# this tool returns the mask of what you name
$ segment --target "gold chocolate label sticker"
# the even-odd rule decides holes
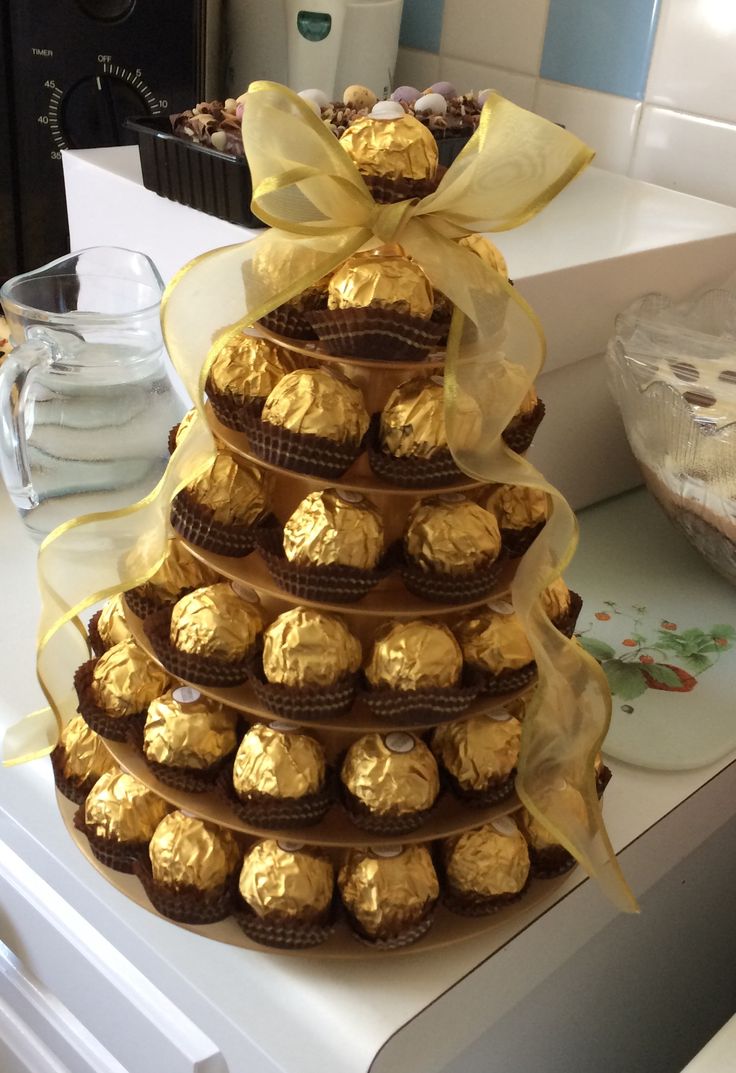
[[[298,725],[289,721],[277,720],[270,723],[270,728],[275,731],[285,733],[293,732],[298,729]]]
[[[497,833],[503,836],[514,836],[518,831],[516,824],[512,818],[508,816],[503,816],[497,818],[492,821],[492,826]]]
[[[365,497],[359,492],[348,490],[340,490],[338,494],[338,498],[345,502],[355,504],[363,502]]]
[[[512,718],[512,713],[505,709],[501,709],[493,712],[487,713],[487,719],[498,722],[506,722]]]
[[[195,703],[200,699],[201,695],[200,691],[195,688],[187,686],[183,686],[175,689],[172,693],[173,699],[179,704],[183,706]]]
[[[370,851],[371,855],[377,858],[394,858],[402,854],[404,848],[403,845],[383,845],[385,846],[370,847]]]
[[[285,852],[291,853],[301,851],[305,844],[302,842],[286,840],[277,840],[278,847]]]
[[[239,580],[233,580],[231,583],[231,588],[235,595],[247,602],[252,603],[259,603],[259,598],[257,592],[250,586]]]
[[[391,732],[385,736],[384,741],[387,748],[394,753],[404,754],[413,750],[415,745],[414,739],[410,734],[403,732]]]

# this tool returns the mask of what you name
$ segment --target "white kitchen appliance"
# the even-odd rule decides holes
[[[340,98],[345,87],[351,84],[366,85],[381,98],[391,91],[397,55],[403,0],[244,0],[229,0],[226,25],[228,92],[238,95],[255,79],[269,79],[286,83],[294,89],[319,88],[332,100]]]

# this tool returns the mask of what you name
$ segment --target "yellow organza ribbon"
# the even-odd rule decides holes
[[[170,356],[201,411],[207,365],[225,336],[247,327],[333,270],[355,250],[398,241],[456,307],[447,352],[446,399],[448,438],[457,462],[466,472],[484,481],[518,483],[546,489],[555,505],[549,522],[518,568],[511,598],[527,629],[540,671],[540,687],[525,720],[518,789],[524,803],[601,883],[615,904],[628,909],[635,906],[609,844],[595,794],[592,761],[606,733],[611,700],[597,664],[548,624],[537,596],[564,568],[576,548],[576,521],[565,501],[526,461],[505,448],[500,437],[540,369],[544,354],[543,336],[533,312],[509,284],[455,240],[472,231],[491,232],[515,228],[541,210],[590,160],[593,153],[573,135],[493,94],[485,104],[478,129],[430,197],[376,206],[357,169],[334,137],[299,97],[278,84],[257,82],[244,99],[243,136],[253,182],[253,209],[272,228],[249,243],[212,251],[183,268],[167,288],[162,307],[163,330]],[[27,758],[51,747],[70,707],[68,681],[74,661],[65,625],[106,594],[135,586],[155,571],[163,554],[170,498],[206,465],[214,444],[204,421],[197,421],[175,454],[159,488],[140,505],[102,518],[80,519],[51,535],[38,560],[45,607],[39,639],[38,672],[56,715],[43,742],[33,716],[26,720],[28,733],[6,739],[6,756]],[[469,405],[480,412],[483,436],[469,445],[463,428]],[[577,790],[583,809],[571,809],[565,786]],[[69,560],[80,568],[67,580],[63,574]]]

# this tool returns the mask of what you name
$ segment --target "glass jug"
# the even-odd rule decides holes
[[[11,279],[0,290],[0,298],[15,348],[0,366],[0,462],[8,492],[31,534],[40,538],[76,515],[124,507],[145,496],[157,483],[167,464],[167,434],[185,409],[170,379],[160,330],[159,307],[164,284],[148,256],[123,249],[99,247],[70,254],[42,268]]]

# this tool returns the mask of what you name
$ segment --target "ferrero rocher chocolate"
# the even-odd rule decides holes
[[[420,920],[431,910],[439,895],[439,884],[429,851],[422,845],[412,845],[404,847],[393,847],[382,850],[351,850],[338,874],[338,884],[343,902],[364,933],[375,938],[399,933],[411,924]]]
[[[265,675],[269,682],[297,688],[308,686],[331,686],[342,676],[356,671],[360,666],[362,655],[360,643],[349,631],[341,618],[301,607],[295,607],[281,614],[264,632],[263,665]]]
[[[521,723],[503,711],[498,715],[483,714],[437,727],[432,735],[432,750],[444,767],[457,781],[464,790],[484,790],[493,779],[507,777],[516,767],[520,749]]]
[[[360,442],[367,431],[369,420],[361,391],[344,376],[325,369],[300,369],[285,375],[268,396],[262,414],[262,421],[295,433],[322,437],[339,443]]]
[[[368,307],[389,308],[394,311],[426,319],[432,315],[434,301],[431,284],[419,265],[401,252],[395,252],[395,247],[379,249],[356,254],[348,259],[332,276],[328,288],[328,308],[333,309],[347,309]]]
[[[108,647],[123,641],[131,640],[132,636],[126,621],[122,592],[110,598],[104,606],[97,622],[97,631],[103,643]]]
[[[545,612],[551,620],[555,621],[565,616],[569,610],[571,601],[570,591],[562,577],[558,577],[551,585],[547,587],[541,595],[542,606]]]
[[[96,836],[122,842],[141,842],[149,840],[157,826],[169,810],[169,804],[132,775],[115,770],[102,774],[85,800],[84,817],[86,824]]]
[[[212,465],[186,488],[186,492],[196,503],[212,512],[213,521],[223,525],[249,525],[255,523],[264,512],[266,506],[263,477],[257,467],[238,461],[224,449],[219,448]]]
[[[284,526],[284,549],[287,559],[298,564],[320,565],[337,564],[364,569],[374,568],[384,552],[384,529],[381,514],[369,500],[357,493],[341,492],[334,488],[310,493],[299,505]]]
[[[531,416],[538,404],[538,397],[535,389],[532,386],[525,395],[515,416],[515,419]]]
[[[334,882],[334,871],[330,860],[315,850],[307,847],[297,848],[291,843],[268,839],[255,844],[245,857],[240,874],[239,885],[240,895],[257,916],[264,918],[271,916],[303,922],[316,921],[328,913],[333,898]]]
[[[326,763],[323,747],[313,738],[294,730],[279,730],[265,724],[253,724],[244,736],[236,754],[233,771],[233,785],[238,795],[245,795],[255,792],[279,798],[299,798],[320,791],[325,779]]]
[[[523,835],[509,816],[466,832],[454,839],[448,841],[443,848],[448,883],[458,892],[491,897],[502,894],[518,893],[525,885],[528,877],[530,865],[527,843]]]
[[[580,825],[587,826],[587,812],[584,800],[580,792],[567,782],[563,780],[547,793],[542,793],[539,803],[543,810],[547,801],[554,795],[555,801],[559,806],[564,808]],[[550,830],[534,815],[525,808],[521,810],[520,820],[528,842],[534,849],[542,850],[560,844]]]
[[[97,780],[106,772],[114,770],[116,766],[102,739],[89,727],[80,714],[72,718],[63,729],[59,743],[64,752],[63,769],[65,775],[80,782],[85,782],[92,779]]]
[[[150,703],[168,688],[170,681],[168,674],[132,641],[123,641],[108,649],[98,660],[93,671],[91,689],[98,707],[113,717],[122,717],[145,711]]]
[[[238,594],[230,582],[221,582],[197,589],[181,598],[172,610],[170,629],[170,641],[173,646],[183,652],[205,656],[211,656],[227,662],[234,662],[243,659],[254,643],[263,626],[260,605],[257,600],[251,601]]]
[[[431,809],[439,793],[439,779],[436,761],[428,747],[411,733],[393,732],[385,735],[375,733],[365,735],[353,742],[346,755],[341,770],[341,779],[346,788],[365,806],[377,815],[387,814],[400,815]]]
[[[372,686],[408,691],[431,687],[448,687],[456,685],[461,678],[463,659],[459,644],[449,629],[444,624],[421,620],[385,624],[377,634],[365,674]]]
[[[181,811],[173,811],[164,817],[154,831],[149,844],[149,853],[154,881],[174,889],[195,888],[200,891],[211,891],[223,886],[237,867],[240,857],[240,850],[233,834],[228,830]]]
[[[506,261],[502,253],[497,247],[481,234],[473,232],[465,236],[459,240],[459,245],[468,248],[478,255],[483,262],[502,275],[504,279],[508,279],[508,270]]]
[[[276,244],[270,242],[267,251],[256,252],[253,258],[252,267],[260,285],[259,289],[264,298],[271,294],[277,294],[283,287],[284,279],[295,278],[296,272],[303,274],[304,268],[302,257],[303,252],[298,243],[293,243],[290,239]],[[324,305],[328,278],[321,278],[289,301],[286,305],[299,310],[309,310]]]
[[[207,565],[194,557],[180,539],[173,537],[167,541],[166,556],[158,570],[148,580],[142,588],[147,593],[164,598],[177,597],[182,590],[198,588],[216,582],[219,575]]]
[[[453,628],[467,662],[496,674],[506,670],[515,670],[527,665],[535,658],[520,621],[515,613],[505,614],[488,608],[463,620]]]
[[[426,498],[417,504],[409,515],[404,541],[407,554],[422,568],[448,574],[465,573],[496,560],[501,550],[501,535],[495,516],[459,493]]]
[[[414,117],[407,115],[400,118],[383,120],[367,116],[356,119],[342,134],[340,143],[363,174],[395,179],[432,180],[436,175],[438,164],[438,147],[433,135]]]
[[[183,438],[188,430],[194,422],[197,416],[197,411],[196,407],[191,407],[186,413],[180,422],[176,431],[175,442],[177,447],[181,443]]]
[[[223,346],[217,354],[209,370],[209,379],[216,392],[229,395],[241,401],[266,397],[288,370],[279,348],[266,339],[244,335],[240,335]]]
[[[485,508],[495,516],[501,529],[520,530],[535,526],[545,521],[548,515],[548,497],[541,489],[517,485],[498,485],[490,494]]]
[[[380,417],[380,446],[394,457],[431,458],[439,451],[448,447],[444,413],[444,382],[442,377],[415,377],[401,384],[391,393]]]
[[[178,687],[153,700],[149,706],[145,724],[143,749],[148,760],[163,765],[202,770],[209,767],[233,751],[237,744],[237,716],[222,705],[201,695],[196,691]],[[196,699],[190,701],[187,696],[197,693]]]

